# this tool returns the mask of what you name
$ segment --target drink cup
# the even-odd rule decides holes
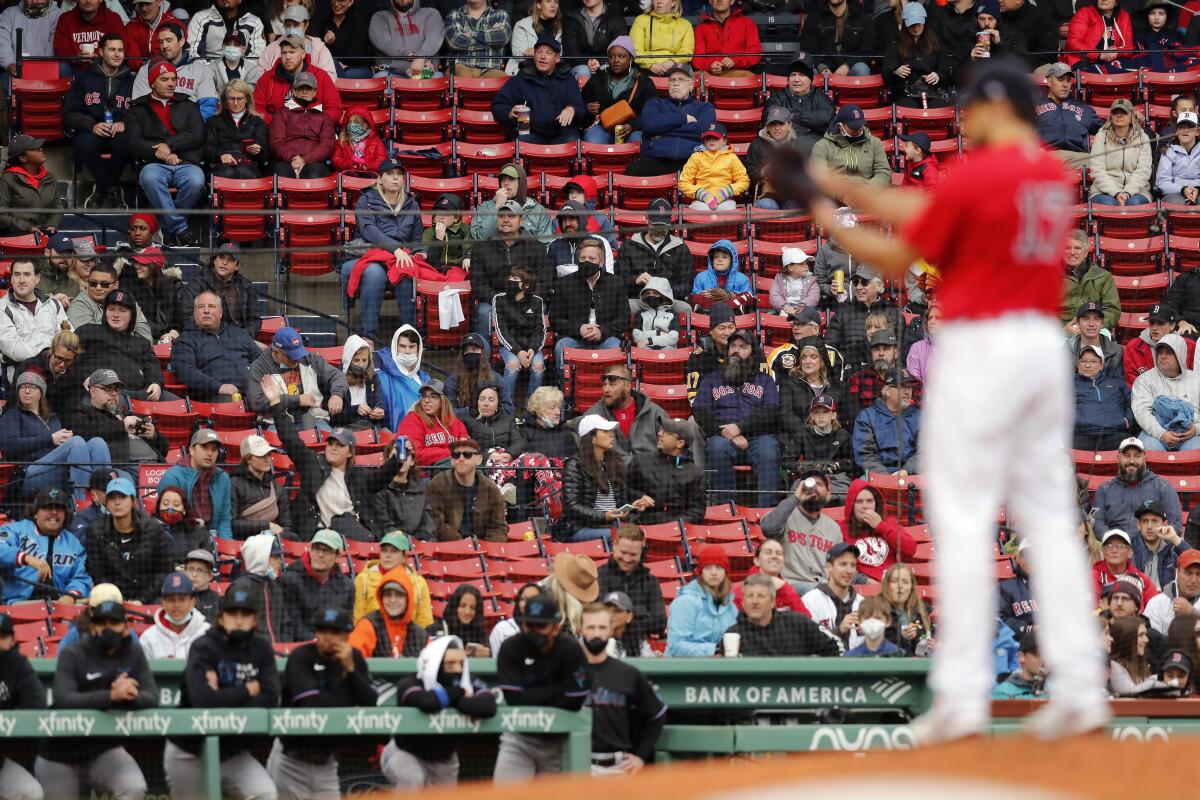
[[[723,644],[724,652],[726,657],[738,657],[740,652],[740,634],[732,632],[728,632],[723,635]]]

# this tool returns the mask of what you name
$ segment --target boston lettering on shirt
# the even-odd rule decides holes
[[[1011,312],[1034,312],[1056,317],[1061,304],[1061,247],[1073,219],[1069,212],[1075,190],[1060,160],[1033,144],[979,149],[959,164],[930,193],[927,208],[903,228],[900,236],[943,275],[939,293],[945,320],[994,318]],[[1012,243],[1006,248],[996,243]]]

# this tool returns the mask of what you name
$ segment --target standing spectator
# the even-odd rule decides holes
[[[506,71],[509,75],[516,75],[523,61],[534,56],[536,43],[539,38],[545,37],[553,39],[559,43],[561,52],[563,21],[558,0],[533,0],[528,7],[529,13],[520,19],[513,25],[510,51],[514,57],[507,62]]]
[[[850,4],[847,0],[826,0],[809,11],[800,38],[801,51],[822,54],[814,71],[844,75],[865,76],[871,74],[869,59],[879,52],[875,39],[875,29],[871,17],[858,6]]]
[[[241,247],[233,242],[224,242],[218,246],[209,264],[202,268],[199,276],[195,277],[185,286],[180,301],[181,308],[194,308],[196,296],[203,291],[212,291],[220,297],[222,309],[221,316],[228,324],[243,328],[250,336],[256,338],[261,330],[262,320],[259,308],[259,294],[249,279],[240,274]]]
[[[717,304],[728,305],[737,313],[746,313],[752,310],[756,302],[753,285],[748,276],[740,271],[739,259],[736,247],[729,239],[720,239],[708,247],[708,267],[695,275],[688,301],[696,311],[710,310]]]
[[[247,52],[248,47],[245,35],[240,29],[226,33],[219,57],[211,61],[215,91],[221,92],[232,80],[241,80],[247,84],[251,94],[262,76],[262,71],[257,62],[249,61]]]
[[[29,506],[29,518],[6,523],[0,530],[0,571],[6,578],[0,598],[6,605],[31,600],[51,600],[72,605],[91,594],[93,584],[88,568],[84,546],[76,536],[65,528],[67,511],[74,506],[66,490],[57,488],[42,488]],[[31,584],[35,581],[52,586],[61,591],[50,593]]]
[[[578,270],[559,281],[550,310],[551,321],[558,336],[555,348],[555,360],[561,375],[565,348],[611,349],[620,348],[620,337],[628,323],[628,306],[623,296],[620,279],[614,273],[603,271],[602,264],[607,256],[603,241],[595,238],[584,238],[577,248]]]
[[[723,369],[710,373],[701,380],[693,407],[695,421],[707,439],[705,447],[705,463],[713,473],[712,486],[720,502],[736,501],[734,464],[749,463],[755,475],[758,506],[770,505],[781,482],[778,467],[780,452],[779,442],[774,435],[779,423],[779,395],[774,381],[765,373],[760,371],[754,355],[754,337],[749,331],[737,330],[728,340],[728,359]]]
[[[124,198],[119,185],[121,176],[129,162],[128,140],[125,129],[125,120],[132,98],[134,76],[125,58],[125,44],[120,34],[107,34],[98,43],[99,61],[88,70],[76,76],[64,102],[63,115],[65,126],[74,132],[72,150],[74,162],[83,166],[95,183],[93,193],[84,200],[84,208],[101,207],[124,208]],[[106,114],[111,114],[113,122],[105,122]],[[0,14],[0,24],[7,14],[10,10]],[[31,31],[26,27],[25,36],[27,41]]]
[[[1186,347],[1180,335],[1172,333],[1162,337],[1154,346],[1155,368],[1138,376],[1134,383],[1131,402],[1134,416],[1142,431],[1139,437],[1146,448],[1154,450],[1176,450],[1185,451],[1200,448],[1200,439],[1196,438],[1200,398],[1200,374],[1185,367]]]
[[[339,562],[343,559],[345,548],[342,537],[336,531],[325,529],[315,533],[306,552],[278,579],[287,612],[283,635],[284,641],[307,641],[314,638],[313,620],[318,618],[318,612],[325,608],[336,608],[349,615],[353,609],[354,597],[354,581],[342,571]]]
[[[491,78],[504,76],[503,55],[512,36],[512,26],[507,13],[501,8],[495,8],[486,0],[465,0],[464,4],[450,13],[445,19],[445,36],[448,55],[454,59],[456,77]]]
[[[1126,97],[1112,101],[1109,118],[1095,137],[1091,147],[1092,158],[1088,166],[1092,182],[1089,198],[1094,204],[1122,206],[1146,205],[1150,203],[1150,182],[1153,157],[1149,138],[1139,124],[1134,120],[1132,103]]]
[[[537,40],[531,60],[523,61],[516,75],[508,80],[492,100],[491,111],[498,124],[505,125],[511,131],[515,130],[518,141],[546,145],[566,143],[579,140],[585,109],[578,83],[566,65],[560,64],[561,43],[553,37],[543,34]]]
[[[43,147],[45,141],[21,133],[10,139],[6,169],[0,175],[0,207],[14,209],[0,214],[0,233],[11,235],[33,234],[41,236],[53,235],[63,219],[57,192],[57,181],[46,168],[46,154]]]
[[[1090,106],[1072,99],[1075,83],[1075,75],[1070,65],[1060,62],[1049,65],[1045,73],[1047,88],[1047,97],[1035,105],[1035,124],[1038,135],[1047,146],[1057,151],[1067,164],[1073,167],[1082,165],[1089,159],[1082,154],[1090,155],[1089,136],[1098,132],[1102,126],[1102,121]],[[1017,0],[1027,5],[1026,0]]]
[[[276,708],[280,699],[280,680],[270,640],[255,633],[259,616],[254,596],[246,589],[234,584],[223,596],[217,623],[190,647],[179,704],[180,708]],[[270,798],[276,795],[276,788],[268,772],[249,750],[246,743],[235,739],[226,743],[220,754],[220,790],[223,795]],[[167,782],[173,796],[190,797],[203,785],[202,737],[168,737],[162,760]]]
[[[202,428],[192,434],[189,445],[189,460],[187,464],[177,464],[166,471],[159,482],[159,492],[168,487],[176,487],[182,490],[194,515],[221,538],[232,539],[231,483],[228,474],[216,465],[221,449],[220,438],[214,430]]]
[[[670,76],[676,68],[684,67],[690,79],[691,69],[687,66],[695,52],[695,35],[692,25],[682,14],[682,0],[651,0],[649,6],[634,21],[630,31],[630,36],[636,49],[638,66],[658,76]]]
[[[1099,305],[1099,316],[1104,328],[1114,331],[1121,315],[1120,300],[1112,274],[1098,265],[1089,251],[1089,238],[1083,230],[1073,230],[1068,236],[1064,247],[1063,262],[1065,274],[1064,295],[1061,317],[1066,326],[1067,336],[1080,332],[1078,324],[1071,321],[1082,316],[1081,312],[1088,313],[1083,307],[1087,303]]]
[[[384,575],[401,566],[407,573],[412,585],[416,607],[412,620],[415,624],[424,628],[434,623],[428,584],[414,566],[408,562],[408,553],[413,549],[410,537],[400,530],[391,530],[380,539],[380,559],[369,561],[366,567],[355,578],[354,619],[356,623],[368,614],[379,609],[378,590]]]
[[[333,429],[328,420],[343,411],[349,398],[349,388],[343,373],[325,361],[323,357],[306,349],[299,334],[294,328],[285,327],[277,331],[270,346],[251,364],[245,383],[246,394],[251,409],[259,413],[268,424],[279,424],[268,394],[262,390],[262,385],[269,382],[281,396],[280,410],[288,415],[292,424],[302,430],[318,427],[328,431]]]
[[[445,36],[442,16],[435,8],[422,6],[418,0],[392,0],[389,9],[378,11],[370,18],[368,32],[369,42],[380,56],[389,58],[376,63],[376,77],[395,75],[405,78],[421,78],[427,69],[434,76],[441,76],[438,58]]]
[[[116,373],[108,369],[98,369],[90,375],[83,384],[87,395],[82,401],[66,407],[64,420],[73,432],[86,439],[100,437],[107,443],[113,463],[120,465],[145,462],[162,462],[168,448],[168,442],[157,430],[152,417],[147,420],[131,413],[128,400],[122,393],[123,387]]]
[[[788,68],[787,85],[783,88],[772,91],[767,100],[764,119],[769,127],[771,110],[776,107],[783,108],[789,115],[794,146],[805,156],[810,155],[815,145],[824,135],[833,121],[836,111],[834,104],[825,92],[813,86],[814,69],[805,59],[797,59]]]
[[[124,290],[116,289],[107,294],[102,304],[103,314],[100,322],[81,325],[77,329],[84,355],[81,367],[85,372],[102,365],[108,366],[117,372],[130,396],[153,401],[173,398],[165,396],[162,389],[164,382],[161,368],[147,337],[140,335],[135,328],[137,305],[132,296]],[[98,269],[93,271],[93,277],[101,274]],[[76,308],[83,308],[83,303],[75,303]]]
[[[724,633],[737,619],[738,611],[733,601],[732,586],[728,577],[729,557],[719,545],[706,545],[698,554],[695,567],[696,579],[685,585],[672,603],[668,624],[666,656],[671,657],[703,657],[715,655]]]
[[[506,233],[500,225],[503,207],[510,201],[514,201],[522,218],[518,223],[519,231],[529,237],[538,238],[544,242],[552,238],[552,221],[548,212],[529,192],[527,175],[520,163],[512,162],[501,167],[498,176],[498,188],[493,197],[480,203],[474,210],[470,227],[470,238],[481,243],[488,239],[495,239],[498,232],[503,239]],[[538,269],[539,278],[549,281],[549,274]],[[520,265],[521,258],[517,257],[513,265]],[[497,277],[497,282],[502,279],[502,275]]]
[[[739,655],[750,657],[763,656],[772,657],[839,656],[839,646],[837,640],[804,614],[778,608],[776,585],[768,575],[751,573],[742,584],[742,609],[735,623],[726,632],[739,635]],[[719,646],[718,654],[725,652]]]
[[[289,493],[281,489],[276,482],[277,476],[273,470],[272,456],[279,450],[270,445],[263,436],[253,435],[244,438],[239,445],[241,463],[230,478],[232,539],[244,540],[265,530],[281,539],[295,538],[295,527],[292,520]]]
[[[1167,146],[1160,159],[1155,180],[1155,188],[1162,194],[1163,203],[1194,205],[1200,200],[1200,151],[1196,147],[1199,118],[1194,112],[1180,112],[1176,121],[1174,141]]]
[[[1175,578],[1173,582],[1162,584],[1162,592],[1147,601],[1144,614],[1154,629],[1161,634],[1167,635],[1172,622],[1177,618],[1193,613],[1200,613],[1200,551],[1190,548],[1180,551],[1176,564]]]
[[[146,656],[138,642],[132,640],[124,606],[109,600],[90,610],[92,633],[59,654],[55,668],[53,689],[54,709],[88,709],[96,711],[126,712],[157,707],[159,702],[157,685]],[[78,797],[85,782],[117,797],[140,798],[147,793],[146,781],[138,762],[122,747],[123,739],[98,737],[75,740],[69,748],[45,748],[36,760],[35,775],[48,798]]]
[[[625,143],[642,141],[641,118],[642,111],[650,99],[657,96],[657,91],[647,73],[635,64],[636,49],[629,35],[615,37],[607,47],[607,69],[597,68],[581,91],[585,106],[583,141],[591,143],[612,145],[619,139]],[[628,103],[630,109],[619,116],[633,115],[622,122],[616,122],[607,127],[601,122],[601,115],[622,101]],[[566,23],[568,35],[576,28],[582,28],[583,15],[591,13],[585,8],[579,12],[580,17],[569,16]],[[606,9],[611,7],[598,0],[590,0]],[[623,26],[624,20],[614,13],[613,20],[620,19]],[[606,10],[599,25],[609,16]]]
[[[750,186],[750,181],[745,168],[740,159],[729,145],[724,126],[719,123],[713,123],[701,135],[702,148],[697,150],[686,162],[680,174],[678,183],[679,191],[685,200],[692,200],[690,209],[704,211],[731,211],[737,208],[736,198],[743,196]]]
[[[628,482],[635,496],[648,496],[654,503],[643,511],[638,520],[643,524],[660,524],[678,519],[695,524],[703,522],[707,500],[707,481],[703,471],[688,455],[689,441],[693,434],[692,426],[684,420],[664,419],[659,422],[656,452],[635,454],[629,465]]]
[[[167,243],[182,246],[195,246],[196,240],[189,230],[186,217],[172,212],[178,209],[193,209],[203,193],[205,178],[201,168],[204,131],[198,106],[189,97],[175,94],[177,75],[175,66],[167,61],[158,61],[152,69],[151,94],[135,99],[126,118],[129,151],[141,165],[138,181],[153,207],[164,210],[162,225],[167,237]],[[172,187],[178,191],[173,197],[170,191]]]
[[[254,102],[260,114],[268,124],[288,100],[292,98],[294,81],[302,73],[308,73],[315,78],[317,91],[316,100],[321,106],[323,111],[335,124],[341,121],[343,106],[333,81],[325,71],[314,66],[305,50],[307,38],[299,35],[286,35],[280,41],[280,56],[274,67],[263,74],[255,85]]]
[[[828,550],[825,560],[826,580],[816,587],[804,593],[801,599],[809,610],[813,620],[838,640],[843,651],[858,647],[863,641],[863,632],[860,626],[861,618],[859,612],[863,597],[854,587],[857,576],[857,552],[854,545],[838,541]]]
[[[269,129],[270,151],[274,161],[271,167],[277,176],[293,178],[321,178],[332,174],[328,162],[333,156],[335,138],[334,123],[323,111],[323,106],[317,102],[317,81],[313,73],[301,72],[293,80],[292,97],[273,115]]]
[[[124,22],[121,16],[108,8],[102,0],[79,0],[72,9],[62,11],[55,21],[53,41],[53,55],[58,58],[69,60],[77,73],[85,71],[98,53],[98,43],[105,34],[124,35]],[[25,32],[26,37],[32,36],[35,32],[31,29]]]
[[[502,404],[510,408],[514,405],[517,380],[522,371],[528,373],[527,397],[531,396],[542,384],[544,376],[543,350],[548,333],[546,302],[536,293],[538,286],[538,275],[528,267],[514,266],[505,284],[505,293],[495,295],[491,302],[494,326],[500,348],[499,356],[505,366],[500,382]]]
[[[744,14],[741,8],[733,9],[733,0],[709,0],[710,11],[702,12],[694,33],[696,54],[692,61],[695,69],[723,77],[746,77],[753,76],[762,59],[762,47],[756,23]]]
[[[652,636],[660,636],[666,625],[666,610],[657,579],[642,562],[646,541],[645,534],[639,526],[628,523],[622,523],[616,527],[616,535],[612,544],[612,556],[597,570],[601,596],[606,596],[613,592],[623,593],[630,599],[633,610],[634,620],[628,632],[632,640],[643,640]]]
[[[1085,345],[1080,348],[1076,363],[1076,371],[1074,379],[1075,403],[1075,422],[1072,446],[1075,450],[1098,451],[1113,450],[1127,437],[1134,424],[1129,388],[1121,378],[1102,374],[1103,357],[1097,346]]]
[[[1138,536],[1132,537],[1133,565],[1143,573],[1157,586],[1165,587],[1174,583],[1176,578],[1176,564],[1184,552],[1192,548],[1173,527],[1166,523],[1166,513],[1162,504],[1156,501],[1147,501],[1134,512],[1137,523]]]
[[[487,541],[506,541],[508,531],[504,508],[504,500],[497,485],[479,471],[482,459],[479,443],[463,438],[449,443],[451,469],[441,471],[429,482],[426,491],[432,516],[437,541],[451,541],[475,537]]]
[[[176,96],[186,96],[198,105],[202,118],[207,118],[217,111],[217,94],[211,65],[205,60],[195,60],[184,48],[184,29],[181,23],[167,22],[155,31],[158,58],[153,59],[154,63],[161,61],[171,64],[177,71]],[[151,93],[151,71],[154,64],[148,62],[139,68],[134,80],[133,95],[135,99]]]
[[[833,124],[813,147],[811,156],[813,161],[825,164],[828,168],[854,176],[880,187],[890,185],[892,171],[881,142],[866,126],[866,119],[861,108],[853,104],[841,106],[834,117]]]
[[[310,30],[312,36],[323,42],[333,58],[337,78],[363,79],[371,77],[373,73],[369,62],[360,59],[362,42],[368,41],[368,28],[359,11],[353,8],[355,0],[332,0],[328,7],[322,9]]]
[[[603,0],[583,0],[577,10],[569,11],[562,16],[562,40],[564,53],[572,60],[579,59],[572,71],[578,77],[589,79],[601,71],[601,60],[617,46],[631,59],[635,53],[635,46],[627,35],[629,30],[621,11],[620,2],[612,3]],[[629,61],[625,61],[622,75],[629,71]],[[609,72],[613,72],[611,59],[609,55]]]
[[[189,43],[190,54],[195,58],[214,60],[223,55],[226,37],[235,32],[240,33],[247,48],[245,55],[247,59],[253,61],[258,59],[265,43],[263,22],[240,0],[215,0],[213,5],[195,13],[188,22],[186,39]]]
[[[47,0],[21,0],[0,12],[0,71],[0,81],[7,92],[11,77],[19,77],[18,58],[49,58],[55,55],[54,46],[57,21],[64,11],[60,6]],[[61,66],[60,75],[64,73],[67,67]],[[18,52],[18,31],[21,38]]]
[[[855,421],[853,440],[856,464],[865,472],[905,476],[919,471],[918,434],[921,422],[921,411],[913,405],[914,380],[905,369],[900,374],[890,373],[885,381],[883,395],[859,414]]]
[[[647,227],[634,233],[621,245],[614,267],[617,275],[623,280],[630,293],[640,293],[652,277],[662,278],[670,283],[672,298],[684,298],[690,294],[694,278],[694,262],[684,241],[671,231],[673,209],[669,200],[659,198],[652,201],[647,209],[648,219]]]
[[[4,685],[3,697],[0,701],[0,711],[40,711],[46,708],[46,690],[25,655],[19,650],[15,637],[15,625],[12,616],[5,612],[0,612],[0,685]],[[6,794],[13,798],[43,798],[43,788],[28,770],[36,746],[34,742],[20,743],[7,743],[5,756],[0,758],[0,784],[4,785]]]
[[[196,608],[196,596],[194,583],[182,572],[172,572],[165,575],[160,596],[161,607],[153,613],[153,625],[140,636],[139,641],[148,659],[176,659],[186,661],[192,644],[209,630],[210,624]]]
[[[716,122],[715,106],[694,96],[694,80],[692,70],[687,64],[677,63],[663,71],[643,65],[656,75],[666,74],[669,94],[666,98],[654,97],[644,106],[640,117],[643,135],[640,157],[626,171],[627,175],[646,176],[671,174],[680,171],[700,143],[701,134]],[[639,59],[639,63],[646,61],[656,64],[667,63],[654,59]],[[668,3],[672,0],[654,0],[660,3]],[[687,25],[685,20],[678,21]]]
[[[286,35],[300,36],[304,40],[306,53],[313,67],[324,72],[332,81],[338,78],[333,58],[325,43],[318,37],[306,34],[310,19],[310,13],[305,4],[289,4],[284,8],[283,17]],[[282,39],[275,39],[264,47],[257,65],[261,72],[268,72],[279,59]]]
[[[208,402],[228,402],[244,391],[243,383],[250,367],[261,355],[258,345],[244,329],[226,323],[222,318],[221,299],[217,294],[207,290],[196,296],[193,317],[196,327],[190,327],[174,342],[171,352],[172,366],[178,379],[188,390],[190,398]]]
[[[886,570],[899,561],[912,561],[918,544],[911,534],[901,526],[895,516],[885,516],[886,510],[882,496],[876,488],[863,479],[858,479],[852,483],[848,491],[841,526],[844,539],[858,551],[858,572],[873,582],[880,582]]]
[[[1103,73],[1124,71],[1126,67],[1121,64],[1122,56],[1133,56],[1136,48],[1131,17],[1128,12],[1117,7],[1117,0],[1098,0],[1094,5],[1079,7],[1070,20],[1063,59],[1068,64],[1079,69]]]
[[[1166,511],[1166,517],[1169,524],[1177,530],[1181,530],[1182,520],[1179,498],[1169,483],[1149,470],[1146,465],[1145,448],[1140,439],[1130,436],[1121,442],[1118,454],[1118,470],[1116,476],[1102,484],[1096,491],[1093,507],[1095,511],[1094,525],[1097,531],[1105,531],[1115,528],[1132,531],[1136,526],[1134,511],[1148,501],[1159,501]]]
[[[1181,296],[1185,284],[1192,285],[1186,273],[1175,280],[1175,287],[1179,287],[1172,301],[1166,301],[1153,305],[1147,314],[1148,327],[1125,345],[1123,357],[1124,370],[1126,383],[1131,386],[1141,374],[1153,369],[1155,365],[1154,349],[1159,341],[1165,336],[1178,330],[1181,323],[1177,309],[1173,301],[1187,298]],[[1195,340],[1187,336],[1184,340],[1187,351],[1186,363],[1193,363]],[[1194,284],[1200,289],[1200,281]],[[1170,298],[1172,290],[1167,290]],[[1196,318],[1200,321],[1200,313]]]
[[[267,125],[254,109],[253,87],[240,78],[232,78],[221,88],[221,109],[205,121],[205,160],[214,177],[253,179],[260,177],[267,162],[269,142]]]
[[[136,505],[136,488],[128,478],[121,477],[111,480],[106,488],[105,505],[109,513],[93,522],[87,536],[87,568],[96,583],[112,583],[120,589],[126,601],[148,604],[156,600],[164,575],[173,568],[169,561],[168,540],[161,524]]]
[[[9,292],[0,301],[0,349],[6,374],[11,380],[13,366],[36,356],[50,345],[55,334],[65,327],[70,327],[63,304],[39,289],[40,276],[32,259],[17,257],[11,262],[9,278]]]
[[[136,0],[133,5],[133,12],[124,29],[126,55],[132,68],[136,69],[147,59],[157,54],[158,48],[156,33],[161,25],[172,23],[186,29],[186,23],[177,18],[171,8],[171,4],[162,0]]]

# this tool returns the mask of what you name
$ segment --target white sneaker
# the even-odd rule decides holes
[[[930,710],[911,722],[908,727],[915,741],[918,746],[927,746],[955,741],[971,737],[984,735],[988,729],[988,718],[971,719],[960,714],[956,714],[948,708],[948,704],[935,702]]]
[[[1044,706],[1028,716],[1025,721],[1026,730],[1040,740],[1047,741],[1094,733],[1102,730],[1111,718],[1111,710],[1107,702],[1089,707],[1074,707],[1052,700]]]

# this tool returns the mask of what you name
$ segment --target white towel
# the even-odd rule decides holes
[[[443,289],[438,296],[440,330],[450,330],[458,326],[466,320],[460,296],[463,291],[462,289]]]

